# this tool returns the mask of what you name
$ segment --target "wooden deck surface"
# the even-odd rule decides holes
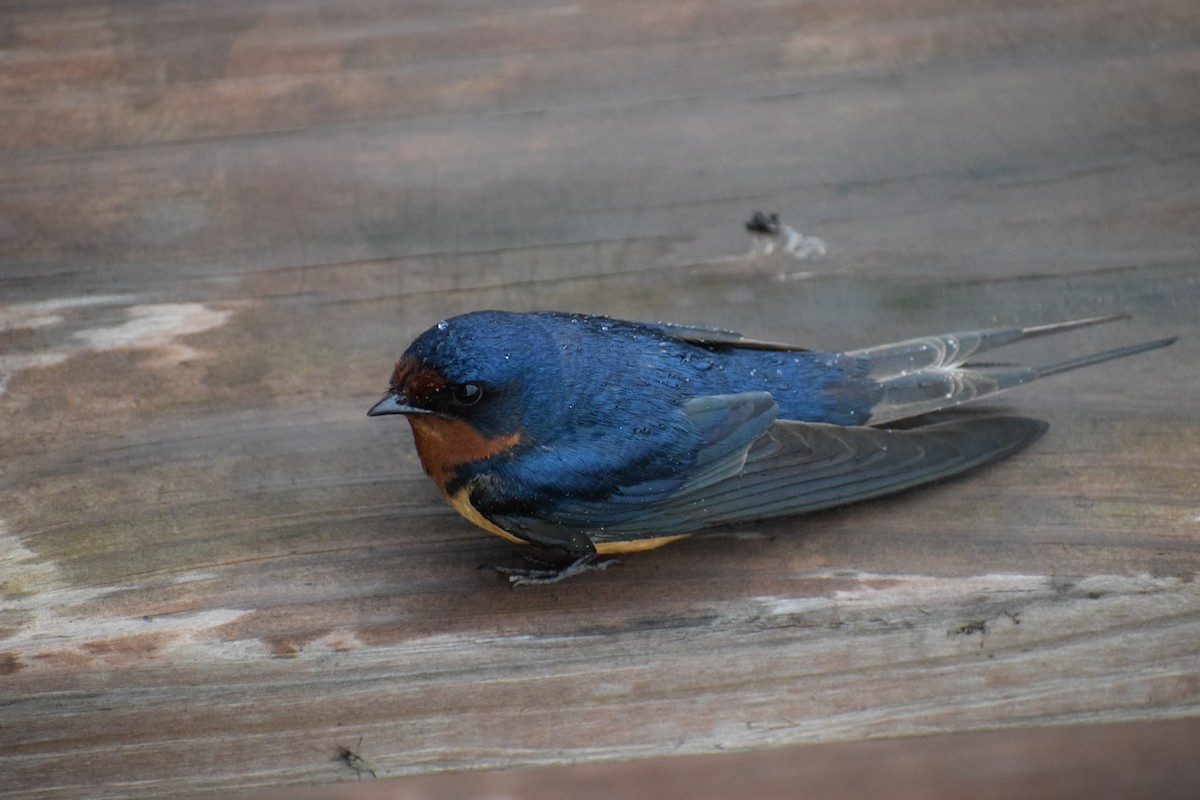
[[[776,765],[798,756],[778,746],[1009,729],[957,753],[992,760],[1032,743],[1053,742],[1073,764],[1095,751],[1119,753],[1130,721],[1153,742],[1199,741],[1200,675],[1200,6],[1191,0],[824,2],[405,2],[401,0],[208,1],[0,3],[0,794],[13,797],[158,796],[356,780],[339,748],[355,749],[380,779],[447,771],[745,751]],[[949,484],[855,508],[718,532],[628,559],[622,567],[542,590],[510,591],[477,563],[511,558],[514,548],[459,520],[420,471],[406,424],[364,417],[408,340],[441,318],[475,308],[561,309],[719,326],[821,348],[848,348],[948,330],[1127,312],[1133,319],[1027,345],[1013,355],[1035,362],[1175,334],[1175,347],[1026,386],[991,406],[1050,420],[1050,433],[1022,455]],[[827,245],[823,258],[761,252],[742,224],[758,208]],[[918,739],[889,742],[895,756],[937,770],[931,750]],[[1146,746],[1130,767],[1171,769],[1174,750]],[[1084,724],[1085,736],[1045,736],[1040,727]],[[1020,767],[994,774],[1022,797]]]

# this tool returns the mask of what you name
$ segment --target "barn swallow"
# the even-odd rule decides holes
[[[1006,344],[1123,318],[1099,317],[1033,327],[1008,327],[932,336],[846,352],[818,352],[786,344],[753,340],[722,330],[552,312],[479,311],[444,320],[418,337],[396,363],[387,395],[369,410],[369,416],[400,414],[409,419],[421,464],[453,507],[466,519],[491,533],[572,559],[564,567],[498,568],[515,585],[550,583],[612,563],[603,556],[653,549],[705,528],[809,512],[873,498],[944,479],[1014,453],[1038,438],[1048,427],[1043,421],[1015,416],[971,417],[891,428],[892,423],[976,400],[1043,377],[1170,345],[1175,338],[1159,339],[1039,367],[968,360]]]

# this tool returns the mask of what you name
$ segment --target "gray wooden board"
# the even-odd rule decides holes
[[[235,3],[8,3],[0,11],[0,386],[0,787],[13,796],[155,795],[355,778],[330,753],[363,737],[378,775],[732,750],[921,733],[1192,716],[1200,709],[1200,403],[1200,286],[1200,10],[1194,2],[906,3],[444,3],[261,0]],[[724,531],[628,559],[623,567],[544,590],[510,592],[476,565],[514,551],[456,517],[422,473],[402,422],[364,418],[406,342],[442,317],[483,307],[563,309],[712,325],[821,348],[849,348],[945,330],[1127,312],[1133,320],[1028,344],[1013,355],[1036,362],[1176,333],[1175,347],[1023,388],[990,406],[1050,420],[1050,433],[1023,455],[950,484],[853,508]],[[828,245],[823,259],[756,253],[742,223],[758,208]]]

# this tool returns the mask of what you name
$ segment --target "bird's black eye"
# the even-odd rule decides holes
[[[475,384],[467,383],[458,385],[453,388],[452,397],[455,404],[463,407],[472,406],[478,403],[483,398],[483,392],[482,388]]]

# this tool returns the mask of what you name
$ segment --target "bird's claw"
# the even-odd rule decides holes
[[[619,564],[621,560],[611,557],[603,558],[593,554],[580,557],[565,565],[559,566],[528,555],[524,556],[527,563],[538,566],[516,567],[494,564],[480,565],[506,576],[511,586],[530,586],[554,584],[583,573],[602,571],[615,564]]]

